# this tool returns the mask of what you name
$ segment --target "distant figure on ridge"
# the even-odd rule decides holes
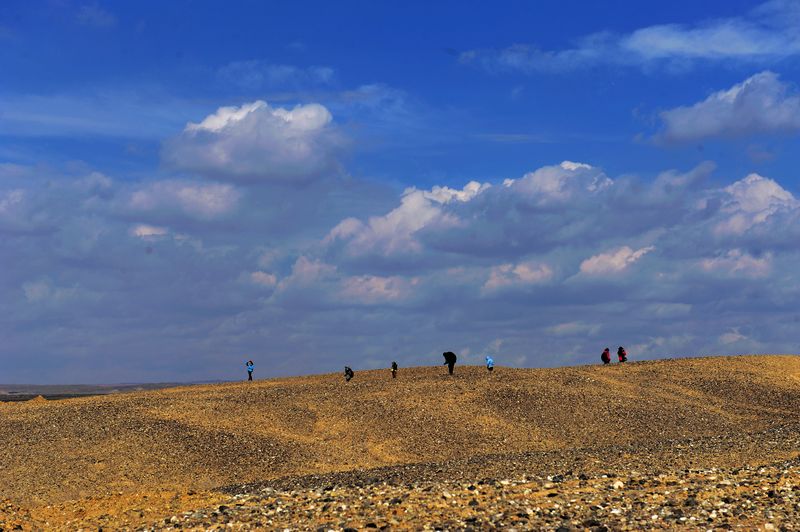
[[[246,366],[248,374],[248,381],[252,381],[253,379],[252,375],[253,375],[254,368],[254,364],[252,360],[249,360],[246,364]]]
[[[601,355],[601,359],[604,365],[609,364],[611,360],[610,354],[610,350],[607,346],[607,348],[605,348]]]
[[[348,366],[345,366],[344,371],[345,378],[348,383],[354,376],[354,373],[352,369]]]
[[[448,365],[448,371],[450,375],[453,375],[454,366],[457,360],[456,354],[452,352],[443,352],[443,356],[445,360],[444,365]]]
[[[487,369],[490,373],[493,372],[494,364],[493,358],[487,355],[485,358],[486,360],[486,365]]]
[[[393,380],[396,377],[398,369],[398,365],[397,365],[396,361],[393,361],[391,365],[391,372]]]
[[[625,347],[620,346],[617,353],[619,362],[622,363],[627,361],[627,354],[624,348]]]

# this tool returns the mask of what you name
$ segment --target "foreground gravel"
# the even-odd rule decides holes
[[[758,467],[696,469],[656,474],[632,473],[595,475],[576,474],[501,480],[483,479],[472,482],[413,482],[403,485],[381,483],[364,486],[327,486],[304,490],[277,490],[269,488],[233,496],[228,503],[170,517],[151,525],[151,529],[259,529],[362,530],[377,529],[468,530],[489,529],[518,530],[542,529],[559,530],[629,530],[686,528],[695,529],[798,530],[800,526],[800,462],[794,460]]]

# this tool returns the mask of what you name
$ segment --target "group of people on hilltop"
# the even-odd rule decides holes
[[[455,353],[448,351],[443,353],[444,361],[444,365],[448,365],[448,374],[453,375],[457,357]],[[611,361],[610,348],[605,348],[601,355],[602,364],[609,364]],[[624,348],[620,346],[617,352],[619,363],[627,362],[627,354]],[[248,375],[248,380],[253,381],[254,362],[250,359],[246,364]],[[349,366],[345,366],[344,371],[345,380],[348,382],[355,376],[354,371]],[[494,367],[494,361],[492,357],[487,355],[485,358],[487,371],[492,374]],[[397,378],[398,369],[398,365],[396,361],[392,361],[390,368],[391,374],[393,379]]]
[[[623,346],[619,346],[617,353],[619,363],[623,363],[627,361],[627,353]],[[610,363],[611,361],[610,349],[608,347],[604,349],[601,355],[601,360],[604,365]]]

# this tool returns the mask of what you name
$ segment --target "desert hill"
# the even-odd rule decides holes
[[[359,371],[349,384],[337,374],[197,386],[48,402],[0,403],[0,499],[28,511],[51,504],[148,494],[152,503],[168,491],[206,493],[213,488],[269,480],[351,472],[424,463],[471,463],[484,461],[502,465],[504,456],[516,456],[518,461],[565,455],[580,449],[659,449],[663,442],[732,440],[726,449],[740,447],[732,438],[777,430],[800,422],[800,356],[742,356],[681,359],[549,369],[515,369],[500,367],[491,375],[482,367],[457,366],[452,378],[443,367],[402,368],[394,381],[387,370]],[[790,459],[794,452],[777,438],[766,459]],[[745,454],[728,454],[732,462],[749,459]],[[449,475],[448,469],[436,466],[435,471]]]

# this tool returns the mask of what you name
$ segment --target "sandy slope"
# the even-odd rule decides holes
[[[655,445],[661,441],[758,432],[800,421],[800,356],[762,356],[688,359],[552,369],[497,369],[491,376],[481,367],[458,367],[453,378],[441,367],[403,369],[394,381],[387,370],[361,372],[348,384],[338,374],[193,387],[59,401],[0,405],[0,498],[57,522],[114,507],[116,513],[134,509],[144,519],[215,501],[220,495],[206,491],[214,487],[273,478],[421,462],[468,460],[479,455]],[[163,493],[172,490],[182,495],[170,498]],[[66,504],[48,511],[46,504]],[[786,458],[784,448],[773,457]]]

